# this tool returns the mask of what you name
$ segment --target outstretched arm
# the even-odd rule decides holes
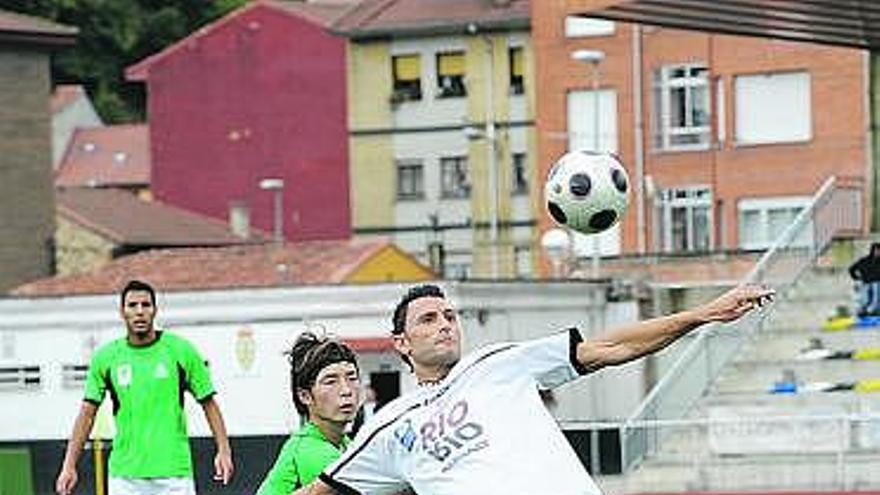
[[[336,495],[336,491],[327,484],[319,479],[315,479],[313,482],[293,492],[293,495]]]
[[[65,455],[60,472],[56,481],[56,492],[61,495],[69,495],[73,490],[78,480],[76,465],[83,449],[84,444],[92,428],[98,406],[92,402],[84,401],[81,408],[74,425],[73,431],[67,445]]]
[[[212,396],[200,402],[216,443],[217,452],[215,456],[214,463],[215,472],[214,477],[214,481],[220,481],[225,485],[229,483],[234,471],[231,449],[222,415],[219,407]]]
[[[691,331],[707,323],[735,321],[753,309],[771,301],[775,294],[773,290],[753,285],[746,285],[731,290],[712,301],[694,309],[644,321],[614,330],[603,336],[582,342],[577,346],[577,360],[591,372],[607,366],[623,364],[660,350]]]

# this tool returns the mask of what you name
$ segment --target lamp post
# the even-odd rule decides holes
[[[553,267],[553,279],[567,278],[568,272],[568,263],[571,251],[571,239],[568,231],[558,228],[547,230],[541,237],[541,245],[547,257],[550,261]]]
[[[605,58],[604,52],[598,50],[582,49],[571,52],[571,58],[577,61],[590,64],[592,81],[591,88],[592,88],[594,104],[593,113],[593,140],[592,145],[594,151],[600,152],[600,142],[599,85],[600,76],[599,65]],[[598,234],[592,234],[591,277],[595,279],[599,276],[600,261],[599,248],[600,248]]]
[[[260,190],[273,191],[274,201],[273,214],[274,218],[273,225],[273,238],[274,242],[280,245],[284,243],[283,226],[283,198],[284,180],[280,178],[265,178],[260,180],[259,184]]]
[[[489,199],[490,235],[491,278],[496,280],[499,271],[498,252],[499,223],[498,218],[498,181],[497,144],[494,108],[494,93],[493,84],[495,60],[493,39],[484,34],[479,34],[480,29],[474,22],[467,25],[467,32],[472,35],[479,35],[485,45],[487,56],[486,96],[485,117],[485,128],[483,136],[486,140],[487,148]]]

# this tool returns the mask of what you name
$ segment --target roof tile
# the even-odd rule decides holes
[[[458,29],[464,34],[466,26],[472,23],[485,28],[491,28],[511,23],[528,23],[530,16],[529,0],[364,0],[355,8],[351,9],[334,24],[334,30],[354,37],[393,34],[397,32],[417,32],[421,30]]]
[[[46,19],[22,14],[0,9],[0,32],[43,35],[56,36],[73,36],[78,32],[77,28],[56,23]]]
[[[126,191],[111,189],[71,188],[58,190],[56,194],[57,209],[60,215],[111,240],[120,245],[139,247],[224,246],[265,241],[269,237],[264,233],[256,231],[250,240],[235,236],[225,222],[204,216],[156,201],[145,201]]]
[[[116,293],[129,279],[138,278],[160,287],[163,291],[269,287],[315,284],[335,284],[345,282],[346,278],[371,257],[392,244],[383,239],[361,240],[311,241],[278,246],[273,244],[212,248],[169,249],[148,251],[116,259],[98,270],[90,273],[52,277],[28,283],[13,290],[11,294],[19,296],[45,296]]]
[[[150,185],[150,156],[148,127],[144,123],[112,126],[76,129],[57,172],[55,183],[57,187],[144,187]]]

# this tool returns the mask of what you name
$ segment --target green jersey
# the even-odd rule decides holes
[[[288,495],[296,489],[309,483],[316,478],[327,466],[338,458],[349,443],[349,439],[343,436],[340,446],[336,446],[327,439],[317,426],[309,422],[290,436],[283,446],[277,460],[258,490],[257,495]]]
[[[117,431],[109,461],[109,475],[115,477],[138,478],[173,477],[192,477],[192,463],[184,407],[184,392],[188,391],[199,401],[204,401],[215,393],[205,361],[191,343],[182,338],[166,332],[160,332],[154,342],[146,346],[136,347],[129,344],[126,338],[119,339],[102,346],[93,357],[88,370],[84,400],[99,405],[107,393],[111,397]]]

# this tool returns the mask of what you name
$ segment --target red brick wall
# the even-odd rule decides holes
[[[645,173],[651,176],[657,189],[700,184],[711,186],[716,204],[716,248],[735,248],[738,244],[736,202],[746,197],[811,195],[830,174],[866,178],[868,169],[865,61],[862,51],[762,39],[713,35],[648,27],[643,29],[642,80],[645,164]],[[622,157],[634,181],[634,116],[632,100],[632,25],[618,23],[616,33],[608,37],[565,39],[563,29],[565,13],[582,12],[585,5],[599,5],[604,0],[554,0],[533,3],[532,22],[537,64],[537,117],[539,170],[542,178],[556,158],[566,150],[566,142],[557,136],[566,130],[566,92],[573,89],[588,89],[591,84],[590,70],[582,63],[570,60],[571,51],[583,48],[603,50],[607,58],[601,65],[603,88],[614,88],[618,95],[618,140]],[[697,152],[660,152],[653,149],[652,72],[663,64],[699,61],[708,64],[714,101],[715,78],[720,76],[725,83],[726,141],[721,149]],[[807,70],[811,75],[813,132],[808,143],[737,147],[734,143],[734,74]],[[623,252],[637,251],[636,205],[634,200],[623,224]],[[650,200],[646,197],[646,237],[648,251],[654,251]],[[542,229],[551,227],[550,219],[545,214],[540,220]],[[713,120],[717,109],[713,101]]]

